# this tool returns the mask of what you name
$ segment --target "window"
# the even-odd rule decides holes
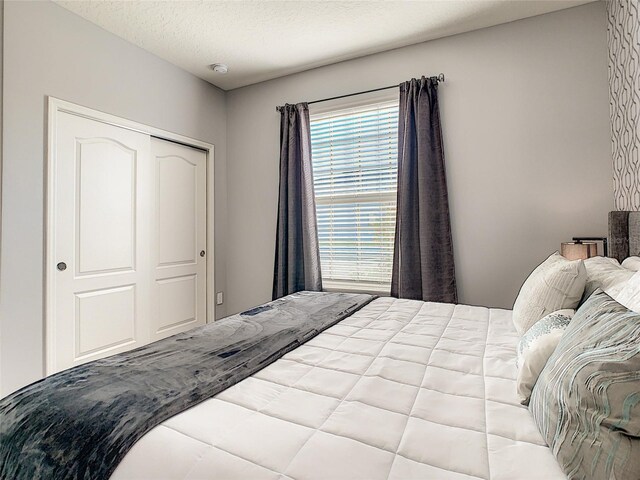
[[[395,227],[397,179],[398,98],[356,107],[336,109],[322,113],[312,113],[310,121],[313,169],[321,265],[324,287],[364,290],[388,293],[390,289]]]

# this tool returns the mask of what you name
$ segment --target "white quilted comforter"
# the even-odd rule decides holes
[[[289,479],[312,480],[353,479],[548,479],[565,478],[538,432],[528,410],[517,403],[515,383],[515,348],[517,341],[510,311],[480,307],[380,298],[258,373],[213,398],[174,417],[150,431],[130,451],[112,476],[112,480],[154,479]]]

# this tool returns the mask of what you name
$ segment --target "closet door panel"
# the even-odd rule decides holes
[[[53,336],[53,351],[49,358],[55,361],[47,367],[50,373],[149,343],[149,328],[144,326],[150,315],[150,263],[145,238],[150,239],[148,213],[151,209],[152,173],[150,166],[150,136],[66,113],[60,113],[57,122],[54,181],[54,258],[49,258],[55,281],[54,308],[55,316],[48,324]]]
[[[76,293],[76,356],[81,358],[115,348],[131,346],[136,342],[135,322],[136,318],[136,285],[126,285],[112,288]]]
[[[185,327],[189,328],[199,322],[198,321],[197,303],[198,299],[198,279],[196,274],[187,275],[157,280],[158,304],[159,308],[155,334],[162,335],[166,332],[172,332],[178,329]]]
[[[78,274],[92,274],[135,269],[136,223],[136,180],[137,164],[136,151],[110,139],[97,139],[77,140],[76,196],[77,220],[76,225]]]
[[[157,179],[158,237],[158,266],[192,265],[196,264],[197,248],[197,225],[198,166],[196,160],[176,155],[163,155],[156,157]]]
[[[200,150],[154,138],[150,141],[155,179],[155,222],[151,247],[154,269],[154,301],[155,313],[153,317],[151,334],[153,339],[160,339],[206,323],[206,153]]]

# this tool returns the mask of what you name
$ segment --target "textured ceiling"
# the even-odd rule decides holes
[[[348,1],[208,0],[190,1],[54,0],[60,5],[111,32],[226,90],[243,86],[339,61],[494,25],[587,3],[594,0],[530,0]],[[215,62],[228,64],[230,71],[225,75],[214,73],[206,67]]]

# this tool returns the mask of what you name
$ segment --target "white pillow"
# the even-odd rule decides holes
[[[622,262],[622,267],[635,272],[640,270],[640,257],[636,256],[632,256],[627,258]]]
[[[550,313],[563,309],[575,309],[581,299],[585,286],[587,274],[582,260],[569,261],[557,252],[550,256],[531,273],[522,286],[513,307],[513,322],[516,329],[521,336],[536,322]]]
[[[523,405],[527,405],[534,386],[540,374],[544,368],[548,360],[555,350],[564,332],[575,312],[572,308],[554,312],[546,316],[533,325],[521,338],[517,348],[517,395]]]
[[[633,276],[634,272],[622,266],[616,259],[607,257],[598,256],[583,260],[587,275],[585,288],[581,303],[585,301],[594,291],[600,288],[611,297],[618,302],[618,296],[627,283]]]
[[[640,271],[637,271],[626,284],[615,300],[629,309],[640,313]]]

